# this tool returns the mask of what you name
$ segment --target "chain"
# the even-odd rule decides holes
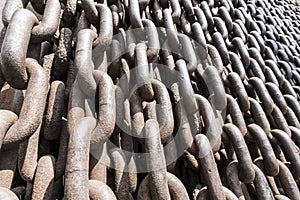
[[[2,9],[0,71],[0,199],[167,199],[293,199],[300,199],[299,181],[300,177],[300,47],[299,2],[291,0],[284,1],[274,0],[221,0],[217,1],[181,0],[49,0],[45,1],[29,0],[8,0],[0,3]]]

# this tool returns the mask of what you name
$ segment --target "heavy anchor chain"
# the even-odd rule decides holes
[[[216,200],[231,199],[300,199],[300,16],[300,6],[298,1],[260,0],[222,0],[218,1],[178,0],[7,0],[0,3],[2,22],[0,28],[0,199],[16,200],[43,199],[111,199],[115,200],[132,199],[212,199]]]

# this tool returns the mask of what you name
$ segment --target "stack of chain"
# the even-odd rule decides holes
[[[300,190],[300,7],[296,0],[105,0],[6,0],[2,13],[3,28],[0,35],[1,48],[0,67],[0,199],[10,200],[67,199],[119,200],[130,199],[164,199],[168,200],[203,199],[257,199],[300,200]]]

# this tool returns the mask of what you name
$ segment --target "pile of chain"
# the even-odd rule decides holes
[[[2,13],[3,20],[0,80],[0,199],[10,200],[21,199],[92,199],[96,200],[153,199],[257,199],[300,200],[300,194],[300,103],[300,7],[295,0],[282,1],[278,0],[121,0],[6,0]]]

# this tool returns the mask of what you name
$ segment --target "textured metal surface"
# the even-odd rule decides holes
[[[61,199],[161,200],[211,199],[216,200],[284,199],[300,200],[300,5],[298,0],[129,0],[0,0],[0,43],[1,47],[0,62],[0,200]]]

